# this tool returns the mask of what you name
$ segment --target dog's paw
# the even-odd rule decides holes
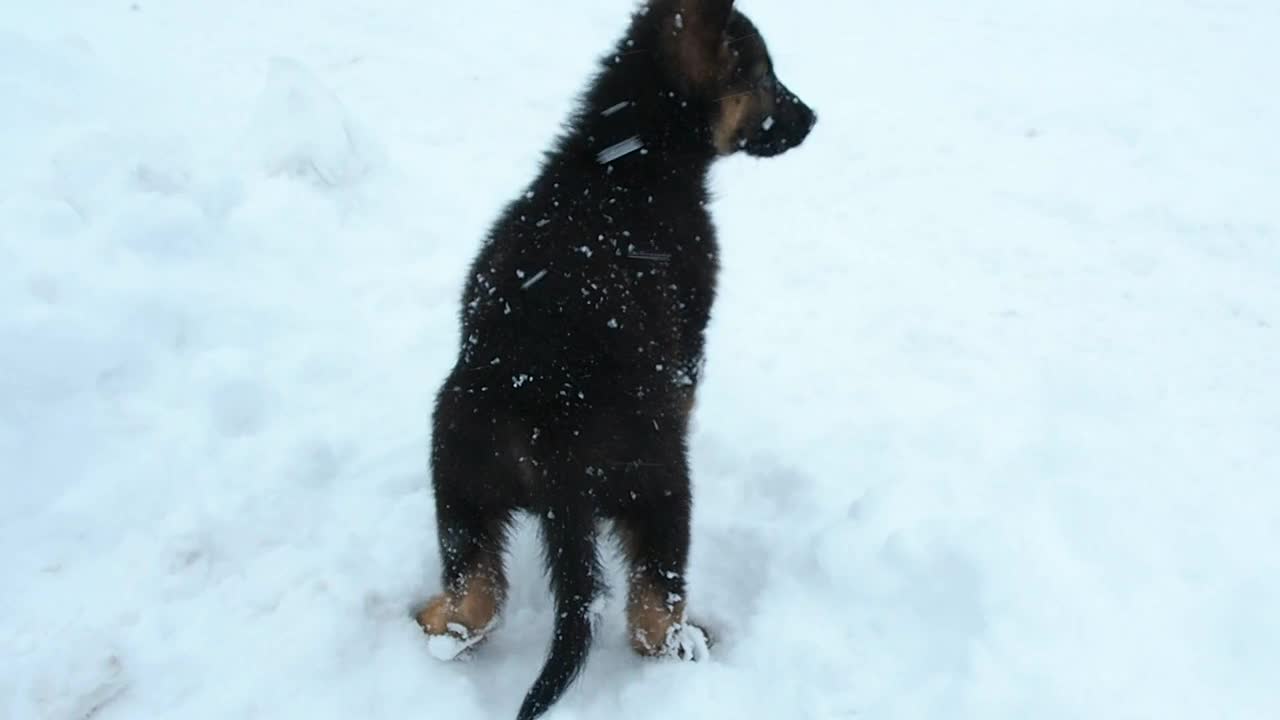
[[[466,659],[468,651],[483,640],[485,636],[484,632],[473,633],[464,626],[455,623],[449,625],[446,634],[428,634],[428,650],[432,656],[441,661],[451,661],[459,659]]]
[[[449,661],[461,658],[465,659],[467,651],[481,642],[496,622],[496,616],[483,628],[473,629],[465,624],[457,621],[456,603],[447,595],[440,595],[433,599],[415,615],[416,621],[428,637],[428,649],[432,656],[443,661]]]
[[[702,662],[710,659],[711,639],[702,627],[689,622],[672,625],[669,629],[662,650],[659,654],[662,657],[684,661]]]

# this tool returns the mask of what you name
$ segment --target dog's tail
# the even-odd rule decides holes
[[[516,720],[535,720],[557,701],[582,670],[592,641],[591,605],[600,588],[601,569],[597,552],[594,508],[589,498],[580,495],[567,502],[558,503],[541,518],[541,522],[555,603],[554,634],[549,654],[539,676],[526,696]]]

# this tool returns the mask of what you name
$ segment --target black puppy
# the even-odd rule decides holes
[[[691,499],[686,437],[717,274],[717,238],[706,206],[708,170],[715,159],[739,151],[769,157],[801,144],[815,123],[815,114],[777,80],[767,49],[756,27],[727,0],[651,0],[637,12],[624,38],[608,56],[532,185],[497,220],[473,265],[463,299],[461,356],[436,398],[431,456],[445,591],[429,602],[416,618],[428,634],[474,643],[491,627],[505,599],[504,540],[515,511],[529,510],[539,517],[555,600],[555,632],[549,658],[519,711],[519,720],[533,720],[557,700],[583,667],[593,634],[590,606],[602,588],[596,533],[597,519],[611,520],[631,565],[627,610],[632,646],[643,655],[690,656],[702,634],[685,620],[685,572],[690,540]]]

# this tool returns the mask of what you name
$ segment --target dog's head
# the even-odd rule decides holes
[[[801,144],[816,123],[816,114],[778,80],[766,43],[751,21],[735,9],[733,0],[655,0],[648,10],[660,24],[665,64],[683,94],[708,106],[711,141],[717,153],[727,155],[743,150],[752,156],[766,157],[777,155]]]

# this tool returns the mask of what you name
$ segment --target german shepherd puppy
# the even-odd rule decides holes
[[[462,300],[462,342],[458,361],[438,394],[433,421],[432,465],[444,590],[416,615],[425,633],[469,647],[492,627],[507,593],[503,556],[506,535],[516,511],[532,511],[540,524],[555,603],[555,631],[548,659],[518,713],[519,720],[536,719],[560,697],[584,666],[593,631],[591,605],[603,588],[597,549],[597,520],[611,520],[630,565],[627,611],[631,645],[641,655],[689,658],[705,650],[705,635],[686,621],[685,571],[690,541],[691,492],[686,440],[717,274],[717,239],[707,207],[707,173],[714,159],[738,152],[771,157],[801,144],[816,122],[815,113],[778,81],[765,43],[752,23],[727,0],[651,0],[639,9],[615,50],[609,54],[533,183],[497,219],[471,268]]]

